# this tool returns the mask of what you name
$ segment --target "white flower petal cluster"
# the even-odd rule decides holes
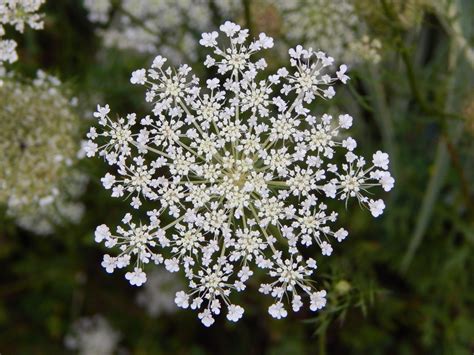
[[[185,59],[195,60],[197,47],[195,34],[207,31],[215,26],[214,22],[215,16],[227,18],[240,12],[241,0],[121,0],[117,2],[117,10],[110,19],[111,0],[85,0],[84,4],[89,13],[89,20],[105,24],[107,28],[99,30],[99,35],[103,38],[105,46],[127,50],[133,50],[142,53],[155,53],[159,50],[162,54],[177,61]]]
[[[147,87],[146,101],[153,105],[152,114],[141,118],[134,114],[112,120],[109,105],[98,107],[96,114],[100,126],[90,128],[86,150],[88,156],[100,155],[114,168],[101,181],[115,198],[129,197],[133,209],[146,210],[149,219],[147,223],[133,223],[131,213],[124,216],[123,225],[113,232],[105,225],[98,226],[95,240],[121,252],[116,256],[105,255],[103,265],[109,272],[132,265],[126,277],[132,285],[140,285],[146,281],[145,263],[162,263],[169,272],[183,271],[189,282],[189,290],[177,292],[175,300],[179,307],[197,310],[204,325],[210,326],[226,307],[228,320],[238,321],[245,310],[231,301],[231,294],[245,290],[247,281],[255,274],[267,273],[268,277],[259,290],[274,300],[268,311],[275,318],[286,318],[288,310],[285,303],[288,299],[296,312],[306,303],[313,312],[325,306],[325,290],[316,290],[312,277],[317,267],[315,259],[305,259],[299,251],[316,246],[323,255],[331,255],[333,242],[345,239],[349,232],[335,226],[338,214],[328,208],[327,200],[342,200],[345,204],[351,197],[371,210],[374,216],[380,215],[384,207],[383,200],[372,200],[369,190],[378,185],[389,191],[395,182],[388,171],[389,156],[384,152],[375,152],[371,164],[355,153],[357,142],[346,134],[353,121],[351,116],[314,115],[310,105],[318,98],[331,99],[335,94],[334,84],[348,81],[345,64],[333,70],[334,58],[299,46],[289,50],[291,67],[278,69],[274,75],[265,76],[266,60],[254,58],[261,50],[273,47],[273,40],[262,32],[256,40],[248,41],[248,31],[233,23],[227,22],[217,31],[203,34],[199,44],[211,50],[204,63],[214,75],[203,86],[187,64],[172,70],[162,56],[156,57],[150,69],[139,69],[132,74],[130,82]]]
[[[14,218],[17,224],[38,234],[52,234],[55,225],[65,221],[79,222],[85,208],[75,200],[83,193],[87,179],[74,168],[80,140],[80,119],[75,113],[75,100],[70,98],[67,91],[57,78],[39,71],[36,79],[32,82],[22,82],[18,79],[10,76],[4,78],[4,83],[0,88],[0,101],[2,105],[0,112],[0,187],[0,203],[6,206],[8,215]]]
[[[109,20],[110,12],[112,9],[112,4],[111,0],[84,0],[84,6],[88,12],[88,17],[91,22],[105,23]]]
[[[115,354],[120,338],[120,333],[114,329],[104,317],[100,315],[96,315],[91,317],[83,317],[74,322],[70,334],[67,335],[65,339],[65,345],[68,349],[75,350],[82,355],[110,355]]]
[[[12,63],[16,61],[18,57],[16,50],[17,43],[13,40],[9,39],[4,39],[5,34],[5,30],[4,26],[8,25],[13,27],[18,32],[23,33],[26,25],[35,30],[43,29],[43,23],[42,16],[36,12],[46,0],[2,0],[0,3],[0,68],[4,62]]]
[[[358,16],[355,6],[357,1],[351,0],[276,0],[271,2],[280,10],[283,26],[282,31],[287,38],[298,43],[303,43],[305,46],[320,49],[329,53],[342,62],[352,64],[362,61],[379,62],[381,58],[379,52],[381,45],[380,40],[372,39],[367,36],[363,18]]]

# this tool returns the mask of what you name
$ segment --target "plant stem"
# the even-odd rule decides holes
[[[401,51],[402,60],[406,68],[409,82],[410,88],[417,102],[421,109],[424,113],[438,117],[442,117],[450,119],[464,120],[464,116],[453,113],[447,112],[433,108],[432,108],[427,104],[425,99],[421,93],[420,89],[418,87],[414,69],[411,61],[409,57],[407,48],[403,48]]]
[[[325,330],[321,332],[319,338],[319,355],[326,355],[326,329],[323,329]]]
[[[383,141],[384,149],[389,153],[391,162],[391,169],[395,177],[397,177],[398,157],[395,139],[395,131],[393,125],[392,118],[388,106],[385,92],[380,74],[377,68],[373,66],[369,66],[369,71],[371,78],[369,85],[374,102],[375,111],[376,111],[375,117],[379,125]]]
[[[407,272],[416,253],[422,242],[435,205],[442,187],[450,165],[450,157],[447,144],[447,136],[452,144],[456,144],[463,132],[464,125],[463,122],[454,122],[447,128],[446,137],[441,136],[437,145],[433,173],[428,183],[416,224],[410,243],[401,263],[401,272]],[[458,69],[457,76],[452,75],[448,84],[448,92],[445,107],[449,110],[453,109],[455,97],[459,94],[455,85],[457,80],[464,80],[463,75],[463,71]],[[448,61],[448,72],[452,72],[453,68],[459,65],[459,53],[454,47]]]
[[[243,0],[243,2],[245,21],[246,27],[249,31],[250,38],[252,38],[254,34],[253,31],[253,27],[251,9],[251,0]]]
[[[422,94],[418,86],[414,68],[411,60],[409,56],[409,49],[406,47],[401,39],[404,37],[405,33],[404,29],[398,24],[397,16],[393,9],[388,4],[386,0],[380,0],[389,24],[392,28],[399,38],[399,42],[401,57],[407,72],[410,89],[422,111],[426,114],[443,118],[459,120],[464,120],[463,116],[448,111],[444,111],[441,109],[433,108],[428,104],[426,99]]]
[[[416,252],[420,245],[424,236],[435,204],[446,175],[449,163],[449,155],[443,138],[438,143],[433,173],[427,187],[417,220],[416,226],[414,231],[407,251],[402,261],[402,265],[401,266],[402,272],[406,272],[410,265]]]

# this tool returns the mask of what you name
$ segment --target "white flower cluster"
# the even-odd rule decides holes
[[[84,0],[84,6],[88,12],[88,17],[91,22],[104,23],[108,22],[109,18],[111,9],[112,11],[112,4],[111,0]]]
[[[80,318],[73,324],[71,332],[65,339],[65,344],[68,349],[77,350],[78,354],[83,355],[111,355],[115,353],[121,335],[115,330],[112,327],[104,317],[100,315],[94,315],[96,316]]]
[[[156,317],[162,314],[174,313],[176,310],[176,306],[174,302],[175,293],[182,288],[182,284],[176,274],[172,274],[168,272],[160,267],[152,270],[147,277],[147,281],[144,288],[137,296],[137,302],[140,306],[144,307],[149,315],[153,317]]]
[[[131,83],[147,86],[146,101],[153,104],[153,114],[140,118],[134,113],[113,121],[109,116],[110,108],[98,106],[96,114],[100,128],[92,127],[88,134],[89,140],[85,148],[88,156],[100,155],[115,169],[103,177],[102,184],[117,198],[130,197],[133,209],[145,209],[149,218],[147,223],[133,221],[129,212],[123,219],[124,226],[113,232],[105,224],[96,228],[95,241],[120,251],[118,256],[105,255],[102,264],[109,273],[132,264],[132,269],[124,277],[137,287],[146,282],[145,263],[163,264],[172,273],[183,269],[191,290],[177,292],[175,300],[179,307],[199,310],[199,317],[206,326],[210,326],[223,307],[227,307],[227,319],[237,322],[245,310],[231,301],[231,292],[245,291],[247,281],[259,270],[268,273],[268,282],[260,284],[260,291],[274,299],[268,311],[275,318],[286,317],[287,309],[283,302],[290,300],[293,311],[298,311],[308,297],[310,310],[316,311],[326,304],[326,291],[315,289],[312,277],[317,267],[316,260],[303,258],[299,251],[317,245],[323,255],[331,255],[333,240],[341,241],[348,236],[347,230],[334,228],[338,213],[329,210],[326,199],[342,200],[346,205],[349,198],[356,198],[361,206],[367,206],[376,218],[385,208],[383,201],[370,199],[368,189],[381,185],[386,192],[392,188],[394,180],[388,171],[389,156],[381,151],[374,153],[371,164],[355,153],[357,142],[345,134],[352,124],[353,118],[346,114],[338,116],[312,114],[310,106],[317,97],[329,99],[335,95],[334,85],[338,82],[347,83],[345,64],[333,75],[333,58],[300,46],[290,50],[290,68],[279,68],[275,74],[264,77],[263,72],[267,66],[265,59],[252,59],[258,51],[273,47],[273,39],[263,33],[249,44],[248,31],[233,23],[227,22],[220,27],[221,32],[204,33],[199,44],[213,50],[204,63],[214,75],[203,88],[187,64],[175,69],[167,67],[165,58],[157,55],[150,69],[139,69],[132,73]]]
[[[108,23],[105,29],[98,31],[103,39],[106,46],[126,50],[133,50],[143,53],[154,53],[158,50],[169,57],[180,61],[184,58],[195,60],[197,47],[195,35],[214,27],[214,18],[219,17],[228,17],[239,10],[240,0],[119,0],[116,12],[112,18],[109,17],[111,6],[110,0],[85,0],[84,4],[89,13],[89,19],[94,22],[98,22],[104,24]]]
[[[23,83],[18,79],[10,76],[4,78],[4,83],[0,88],[0,101],[2,105],[0,112],[0,187],[0,203],[6,206],[8,215],[12,216],[20,226],[39,234],[51,234],[55,225],[65,221],[78,222],[83,212],[83,205],[74,200],[83,193],[87,179],[74,169],[80,138],[80,119],[75,113],[75,99],[70,99],[64,87],[57,78],[39,71],[36,80]]]
[[[273,2],[280,11],[283,23],[282,33],[289,39],[313,48],[317,48],[328,52],[342,62],[354,64],[362,60],[376,63],[380,61],[379,51],[381,46],[380,40],[372,39],[367,36],[363,18],[358,16],[355,6],[356,2],[352,0],[277,0]]]
[[[16,31],[23,33],[26,25],[37,30],[43,28],[42,16],[36,13],[45,0],[2,0],[0,3],[0,68],[4,62],[12,63],[16,61],[18,57],[16,50],[17,43],[13,40],[9,39],[4,39],[5,33],[4,25],[9,25],[15,28]]]

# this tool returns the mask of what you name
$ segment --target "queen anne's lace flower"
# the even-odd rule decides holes
[[[112,4],[111,0],[84,0],[84,6],[88,11],[88,17],[91,22],[106,23],[109,19],[109,14],[112,8]]]
[[[2,105],[0,112],[0,186],[0,204],[6,205],[8,214],[12,216],[20,226],[40,234],[48,234],[52,232],[55,224],[66,221],[78,222],[83,212],[82,204],[74,202],[74,198],[81,194],[86,182],[85,177],[73,169],[80,141],[80,118],[75,114],[74,99],[69,98],[59,80],[40,71],[36,79],[31,83],[23,83],[12,77],[4,78],[4,84],[0,88],[0,101]]]
[[[15,28],[16,31],[23,33],[26,25],[37,30],[43,28],[42,16],[36,13],[45,1],[46,0],[2,0],[0,3],[0,68],[3,62],[14,63],[18,58],[16,51],[16,41],[9,39],[3,39],[5,32],[4,25],[9,25]]]
[[[335,57],[340,61],[352,64],[364,60],[376,63],[380,61],[380,54],[381,42],[376,39],[372,39],[367,36],[363,18],[358,15],[356,7],[359,2],[352,0],[277,0],[268,2],[274,4],[280,11],[283,26],[282,32],[289,40],[326,51]],[[376,6],[370,1],[372,7]]]
[[[355,153],[356,141],[346,135],[354,120],[349,116],[314,115],[309,106],[317,97],[330,98],[335,95],[334,84],[348,81],[345,64],[333,75],[333,58],[300,46],[290,50],[290,68],[282,68],[266,78],[262,72],[267,66],[264,59],[252,59],[260,50],[273,47],[273,40],[262,33],[256,40],[248,43],[248,31],[227,21],[218,32],[203,33],[201,44],[212,51],[204,63],[217,75],[207,80],[204,88],[185,64],[174,70],[165,66],[166,60],[159,55],[150,68],[134,72],[130,81],[147,87],[146,100],[153,105],[153,116],[137,117],[134,113],[114,121],[109,116],[109,106],[99,106],[96,113],[101,129],[91,128],[86,152],[89,156],[100,155],[115,169],[104,177],[103,184],[115,197],[130,196],[132,208],[138,209],[147,200],[149,220],[147,224],[132,222],[129,213],[114,234],[104,224],[96,229],[96,240],[110,248],[117,247],[122,251],[117,257],[106,255],[103,264],[109,272],[132,264],[132,270],[125,275],[133,285],[145,282],[144,265],[150,262],[163,263],[169,272],[184,270],[191,290],[177,292],[175,300],[179,307],[199,310],[199,318],[207,327],[214,322],[214,316],[227,309],[227,319],[237,322],[245,310],[231,301],[231,293],[245,290],[245,283],[259,269],[266,271],[270,279],[260,285],[260,291],[275,300],[268,310],[274,318],[285,318],[289,312],[285,303],[288,299],[294,312],[307,303],[313,312],[324,306],[326,293],[315,288],[312,276],[317,267],[315,259],[304,259],[299,250],[315,245],[323,255],[331,255],[333,240],[341,241],[348,236],[347,230],[334,228],[338,214],[328,209],[325,200],[330,198],[345,201],[355,198],[376,216],[383,212],[383,201],[370,199],[368,189],[381,185],[388,191],[394,184],[388,170],[388,154],[375,152],[371,164]]]
[[[112,327],[108,321],[102,315],[96,315],[94,316],[81,318],[74,322],[70,333],[65,339],[65,344],[67,348],[75,350],[81,355],[111,355],[115,353],[120,337],[120,333],[114,329]]]
[[[144,307],[150,316],[155,317],[162,314],[173,313],[176,311],[176,306],[174,301],[176,292],[177,292],[182,288],[182,284],[176,274],[171,274],[161,267],[155,269],[149,273],[147,281],[143,290],[137,296],[137,300],[138,304]]]

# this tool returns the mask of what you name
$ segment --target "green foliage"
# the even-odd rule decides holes
[[[354,136],[364,138],[368,150],[381,145],[390,153],[396,181],[394,193],[387,194],[385,217],[374,221],[355,206],[348,206],[349,213],[341,212],[341,222],[351,232],[348,240],[336,247],[332,258],[318,260],[319,281],[328,291],[328,306],[316,315],[302,312],[281,321],[272,320],[264,311],[268,306],[263,299],[242,297],[248,311],[242,322],[232,325],[220,318],[211,329],[204,329],[191,312],[183,311],[153,319],[135,303],[136,290],[125,283],[119,275],[107,275],[100,265],[101,252],[94,242],[92,232],[98,224],[118,221],[126,204],[109,198],[97,182],[106,170],[99,160],[83,162],[81,169],[92,178],[82,199],[87,209],[81,224],[60,226],[52,237],[39,237],[17,227],[0,212],[0,353],[5,354],[65,354],[64,340],[76,318],[101,313],[121,334],[121,347],[133,354],[416,354],[471,354],[474,350],[474,162],[472,138],[465,108],[473,103],[474,67],[456,36],[462,34],[472,48],[474,44],[474,4],[471,0],[458,1],[459,14],[453,19],[439,7],[426,6],[412,13],[415,25],[402,24],[390,1],[378,0],[371,3],[376,12],[374,33],[381,35],[385,52],[379,65],[358,65],[351,70],[351,83],[336,104],[357,117]],[[28,34],[20,40],[20,60],[14,67],[19,72],[29,76],[39,68],[44,68],[70,83],[85,110],[91,112],[97,103],[109,102],[119,112],[142,112],[141,93],[129,85],[129,73],[135,68],[145,66],[151,58],[123,51],[103,49],[78,0],[48,1],[45,30]],[[461,31],[453,31],[457,23]]]

